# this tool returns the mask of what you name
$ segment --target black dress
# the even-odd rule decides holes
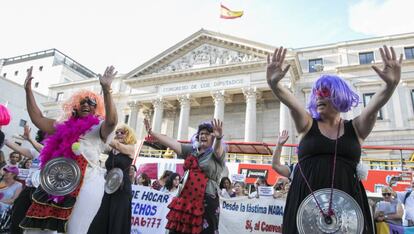
[[[359,205],[365,218],[364,223],[364,234],[374,233],[368,201],[365,190],[361,182],[356,175],[356,167],[359,162],[361,153],[361,147],[356,134],[352,125],[352,121],[344,121],[344,135],[340,136],[338,140],[336,168],[334,184],[334,188],[344,191],[355,199]],[[333,158],[335,150],[335,140],[329,139],[320,132],[317,121],[313,120],[312,127],[300,142],[298,156],[302,170],[313,191],[324,188],[331,188],[333,162]],[[297,234],[296,217],[298,209],[301,203],[310,193],[310,192],[302,176],[298,167],[295,167],[293,180],[287,197],[283,220],[283,234]]]
[[[128,175],[129,170],[132,160],[129,156],[121,153],[115,154],[111,151],[108,158],[105,163],[106,168],[108,172],[115,167],[119,168],[123,170],[123,183],[116,192],[109,194],[105,193],[102,199],[102,203],[94,219],[89,228],[88,233],[93,234],[110,234],[114,233],[121,234],[130,234],[131,226],[131,211],[132,193],[131,182]]]

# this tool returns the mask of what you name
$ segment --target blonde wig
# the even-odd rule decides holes
[[[136,144],[137,141],[136,138],[134,130],[132,128],[125,124],[121,124],[117,126],[116,131],[121,130],[125,131],[126,136],[125,139],[125,144],[129,144],[128,145],[132,144]]]

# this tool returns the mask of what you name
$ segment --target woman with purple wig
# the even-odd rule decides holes
[[[221,120],[214,119],[211,123],[201,123],[198,127],[197,133],[191,139],[192,144],[182,144],[175,140],[169,137],[152,131],[149,122],[145,119],[144,123],[147,131],[155,140],[175,151],[178,157],[185,159],[184,165],[184,169],[189,172],[188,177],[181,192],[178,196],[173,199],[169,206],[170,210],[167,216],[168,222],[166,228],[170,230],[170,233],[190,233],[194,234],[203,233],[209,234],[218,232],[219,210],[219,199],[218,195],[220,191],[218,184],[222,173],[225,168],[225,148],[222,142],[223,134]]]
[[[294,172],[293,179],[286,203],[283,220],[283,233],[299,233],[296,220],[299,207],[304,199],[315,191],[324,188],[341,190],[349,195],[357,202],[363,213],[364,219],[363,233],[374,233],[369,207],[365,190],[356,172],[356,167],[360,160],[361,146],[372,130],[377,118],[377,114],[381,107],[385,105],[392,95],[400,80],[402,55],[398,59],[393,48],[389,49],[385,46],[379,49],[382,57],[384,67],[382,70],[375,66],[371,67],[385,83],[383,87],[377,91],[369,103],[357,117],[352,120],[345,120],[341,119],[340,113],[344,113],[357,106],[359,102],[359,96],[352,91],[345,81],[334,75],[322,75],[313,86],[308,107],[309,113],[304,109],[298,99],[283,86],[280,82],[291,66],[282,67],[285,59],[286,49],[282,48],[276,49],[272,56],[268,56],[267,77],[268,84],[272,91],[289,109],[300,137],[298,156],[299,162]],[[334,214],[330,206],[327,212],[319,208],[321,213],[329,220]]]

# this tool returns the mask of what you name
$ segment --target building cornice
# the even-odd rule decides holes
[[[124,82],[133,88],[141,85],[152,84],[160,84],[169,83],[177,81],[181,81],[185,79],[191,78],[193,80],[197,80],[206,78],[211,77],[230,75],[245,74],[246,71],[257,72],[265,71],[266,63],[263,59],[262,61],[257,61],[244,63],[230,64],[216,67],[212,67],[196,69],[187,70],[161,74],[155,74],[145,75],[129,79],[124,80]]]
[[[372,38],[361,39],[346,41],[322,45],[318,45],[314,46],[298,48],[297,49],[293,49],[293,51],[298,52],[309,52],[323,50],[330,49],[334,49],[343,47],[347,47],[360,45],[365,44],[374,44],[378,42],[390,41],[401,40],[401,39],[414,38],[414,33],[404,33],[406,34],[401,34],[384,36]]]

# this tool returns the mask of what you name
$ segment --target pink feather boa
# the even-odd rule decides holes
[[[100,120],[97,116],[90,115],[82,118],[76,118],[72,117],[66,121],[62,123],[55,126],[55,133],[47,138],[44,143],[45,145],[40,155],[41,169],[50,160],[58,157],[62,157],[74,159],[77,157],[72,150],[72,144],[78,141],[80,137],[86,133],[93,126],[99,124]]]

